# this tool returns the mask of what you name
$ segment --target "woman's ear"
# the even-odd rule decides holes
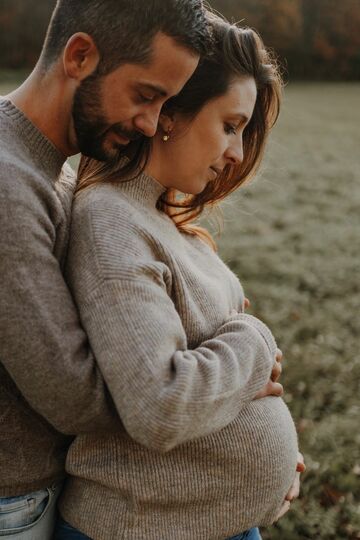
[[[159,117],[159,123],[158,123],[160,130],[161,134],[170,134],[174,128],[175,122],[173,117],[168,115],[169,114],[161,113]]]

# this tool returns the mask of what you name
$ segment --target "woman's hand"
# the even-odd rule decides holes
[[[300,492],[300,474],[304,472],[305,472],[306,468],[304,461],[303,455],[299,452],[298,453],[298,459],[295,478],[293,484],[290,489],[285,498],[286,501],[292,502],[293,500],[294,499],[298,497]]]
[[[283,353],[282,352],[278,347],[276,351],[276,352],[274,365],[271,374],[270,378],[273,382],[277,382],[281,376],[282,370]]]
[[[251,303],[249,299],[245,297],[244,298],[242,305],[242,308],[240,309],[240,313],[244,313],[246,309],[248,309],[251,305]],[[230,313],[230,316],[236,316],[239,312],[239,310],[237,309],[232,309]]]
[[[306,469],[303,456],[299,451],[298,454],[298,459],[295,478],[293,483],[289,491],[286,496],[282,506],[275,520],[275,522],[279,520],[290,508],[291,502],[299,496],[300,492],[300,474],[304,472]]]
[[[281,350],[277,348],[275,359],[270,378],[266,385],[256,394],[255,399],[259,399],[268,396],[275,396],[279,397],[283,395],[284,392],[283,387],[278,381],[281,375],[282,370],[282,366],[283,354]]]
[[[282,351],[278,348],[276,352],[274,364],[271,373],[269,381],[266,384],[256,395],[254,399],[259,399],[268,396],[274,396],[281,397],[284,392],[283,387],[278,381],[281,375],[282,369],[282,365],[283,355]],[[251,304],[249,299],[245,297],[243,304],[243,311],[249,308]],[[236,315],[237,311],[232,309],[231,315]]]

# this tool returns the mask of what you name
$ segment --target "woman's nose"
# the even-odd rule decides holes
[[[228,163],[232,165],[238,165],[242,163],[243,159],[243,147],[242,142],[237,145],[235,145],[229,146],[225,153],[225,157]]]

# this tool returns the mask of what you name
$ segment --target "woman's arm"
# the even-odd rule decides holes
[[[188,350],[186,334],[179,315],[169,294],[172,277],[168,267],[154,258],[146,233],[131,226],[132,216],[122,207],[114,213],[108,203],[101,210],[98,206],[94,212],[87,205],[75,211],[73,231],[69,257],[69,277],[85,328],[98,363],[121,418],[130,436],[143,445],[159,451],[166,451],[184,442],[217,431],[231,422],[248,402],[252,400],[269,379],[276,352],[276,345],[272,334],[262,322],[248,314],[237,314],[224,323],[213,337],[192,350]]]
[[[82,319],[99,365],[121,418],[129,434],[141,444],[160,451],[166,451],[183,442],[217,431],[231,422],[248,402],[253,399],[269,378],[274,355],[263,333],[259,331],[260,323],[248,315],[239,315],[221,326],[215,336],[193,350],[186,349],[186,338],[182,324],[171,300],[161,286],[143,277],[138,280],[118,279],[104,282],[88,297],[87,301],[81,300],[79,304]]]

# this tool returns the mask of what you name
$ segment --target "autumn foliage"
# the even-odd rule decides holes
[[[262,35],[266,44],[276,50],[290,78],[345,79],[356,80],[360,79],[360,0],[209,0],[212,7],[234,21],[240,21],[244,24],[256,28]],[[49,18],[56,0],[0,0],[0,68],[14,69],[21,68],[32,68],[39,54]]]
[[[322,79],[347,79],[358,80],[360,76],[360,0],[210,0],[211,5],[232,20],[241,21],[245,24],[258,29],[267,45],[275,49],[291,78],[311,78]]]

